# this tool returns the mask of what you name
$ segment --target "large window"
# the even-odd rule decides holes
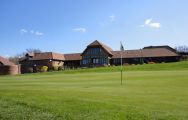
[[[114,60],[114,64],[121,64],[121,59],[119,58],[115,58]]]
[[[95,55],[93,54],[98,55],[100,53],[101,49],[102,48],[92,48],[88,49],[88,51],[86,53],[86,55]]]
[[[84,65],[89,63],[88,60],[89,59],[83,59],[82,61],[82,65],[83,63]]]
[[[108,55],[101,49],[103,48],[98,48],[100,47],[96,48],[89,48],[82,57],[82,63],[83,65],[92,64],[102,64],[100,65],[108,64]]]
[[[94,58],[93,61],[94,64],[98,64],[99,63],[99,59],[98,58]]]

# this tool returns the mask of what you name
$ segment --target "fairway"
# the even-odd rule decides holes
[[[163,71],[123,71],[123,86],[120,85],[120,72],[109,72],[95,73],[97,72],[67,74],[62,72],[58,72],[31,74],[12,76],[0,76],[0,120],[20,120],[24,119],[29,120],[58,120],[111,120],[188,120],[188,70],[179,70],[177,71],[165,70]]]

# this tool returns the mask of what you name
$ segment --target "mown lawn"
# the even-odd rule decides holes
[[[107,71],[102,73],[96,72],[86,72],[70,74],[70,72],[57,72],[43,73],[9,76],[0,76],[0,119],[5,120],[54,120],[58,119],[61,120],[109,120],[188,120],[188,70],[182,70],[178,70],[136,71],[123,71],[123,86],[120,85],[120,72]]]

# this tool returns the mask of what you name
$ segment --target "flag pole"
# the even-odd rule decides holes
[[[122,63],[123,63],[122,58],[122,53],[124,50],[124,48],[121,41],[120,42],[120,46],[121,58],[121,86],[123,84],[122,77],[123,70]]]
[[[121,52],[121,86],[122,84],[122,50]]]

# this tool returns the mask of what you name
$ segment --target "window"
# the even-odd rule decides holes
[[[99,59],[98,58],[94,58],[92,62],[95,64],[98,64],[99,63]]]
[[[119,58],[115,58],[114,61],[115,64],[121,64],[121,59]]]
[[[107,56],[106,52],[104,52],[102,48],[98,47],[96,48],[88,48],[85,54],[84,56],[83,54],[82,60],[82,64],[86,65],[86,64],[90,63],[95,64],[102,64],[100,65],[104,64],[108,64],[108,54]]]
[[[99,59],[96,59],[96,63],[99,63]]]
[[[83,65],[84,63],[84,65],[88,63],[88,60],[84,59],[82,62]]]

